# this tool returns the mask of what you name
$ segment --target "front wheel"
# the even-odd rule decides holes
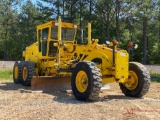
[[[76,99],[83,101],[93,101],[97,100],[99,95],[100,89],[102,85],[102,80],[100,71],[97,67],[95,63],[87,61],[82,61],[84,62],[79,62],[75,67],[72,74],[71,79],[71,85],[73,93],[73,95],[74,95]]]
[[[35,74],[35,70],[34,63],[33,63],[29,61],[25,61],[22,66],[22,70],[21,81],[24,86],[30,86],[31,84],[31,80],[32,78]]]
[[[126,96],[135,97],[143,97],[148,91],[150,87],[150,75],[146,67],[143,65],[139,63],[135,62],[130,62],[129,65],[129,75],[128,79],[126,83],[122,83],[118,84],[120,85],[120,88],[122,91]]]

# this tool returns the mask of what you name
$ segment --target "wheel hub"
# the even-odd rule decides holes
[[[16,66],[15,69],[15,71],[14,74],[16,80],[18,77],[18,67]]]
[[[85,92],[88,86],[88,79],[87,74],[83,71],[79,71],[76,77],[76,86],[79,92]]]
[[[128,80],[125,84],[125,86],[128,88],[126,89],[133,90],[137,87],[138,83],[138,78],[135,72],[133,71],[129,71],[129,75]]]
[[[28,68],[24,67],[23,72],[23,80],[26,80],[27,78],[27,73],[28,75],[27,69]]]

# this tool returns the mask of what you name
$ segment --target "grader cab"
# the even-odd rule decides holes
[[[137,97],[141,97],[147,93],[149,89],[150,85],[150,76],[145,66],[139,63],[135,62],[129,62],[128,53],[124,50],[117,49],[118,42],[114,41],[108,44],[98,44],[98,39],[91,39],[91,23],[88,23],[88,38],[87,43],[81,43],[78,38],[77,31],[80,30],[79,26],[71,23],[62,22],[59,17],[58,21],[54,21],[44,24],[37,26],[37,40],[38,41],[27,47],[25,51],[23,51],[23,56],[25,59],[25,61],[16,61],[13,70],[13,79],[15,83],[21,83],[26,86],[30,85],[34,89],[39,81],[39,86],[43,87],[45,84],[49,83],[50,87],[55,88],[61,89],[71,87],[71,88],[76,99],[84,101],[93,101],[98,99],[99,93],[102,85],[113,82],[118,82],[122,91],[126,96]],[[49,77],[49,80],[43,80]],[[50,88],[47,85],[46,88]],[[50,84],[53,82],[55,84]]]

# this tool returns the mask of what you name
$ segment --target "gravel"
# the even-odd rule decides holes
[[[135,120],[139,119],[148,120],[152,119],[153,120],[159,120],[156,118],[160,118],[160,83],[155,83],[151,84],[150,91],[145,95],[143,99],[138,99],[124,96],[120,90],[118,84],[114,83],[110,84],[111,89],[101,92],[99,96],[99,101],[93,102],[87,102],[77,101],[72,94],[66,92],[54,91],[46,93],[36,92],[31,91],[30,87],[25,87],[19,84],[15,84],[12,82],[2,81],[4,82],[0,82],[0,120],[109,120],[126,120],[131,119]]]
[[[37,91],[38,92],[33,92],[30,87],[25,87],[19,84],[14,84],[13,82],[5,81],[0,81],[0,120],[109,120],[126,120],[130,119],[135,120],[139,119],[148,120],[152,119],[153,120],[158,120],[160,117],[160,83],[152,83],[149,92],[142,99],[138,99],[124,96],[122,92],[121,92],[117,83],[113,83],[109,84],[111,89],[101,91],[99,101],[93,102],[87,102],[77,101],[71,93],[64,92],[58,91],[54,91],[46,93]],[[0,61],[0,67],[12,68],[14,64],[14,61],[8,61],[6,62]],[[159,72],[159,65],[154,65],[150,66],[147,65],[148,70],[154,72]]]
[[[15,61],[0,61],[0,68],[13,68]]]

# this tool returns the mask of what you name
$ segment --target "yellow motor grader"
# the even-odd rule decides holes
[[[137,62],[129,62],[128,53],[124,50],[120,50],[117,46],[118,42],[114,40],[114,41],[107,44],[98,44],[98,39],[91,39],[91,23],[88,23],[88,39],[86,43],[82,42],[80,38],[84,35],[77,35],[78,31],[81,31],[79,26],[75,24],[63,22],[59,17],[58,21],[53,21],[37,26],[37,41],[31,45],[27,47],[23,52],[23,56],[25,59],[25,61],[19,61],[15,62],[13,69],[13,77],[14,83],[21,83],[26,86],[30,85],[34,88],[39,81],[42,86],[48,83],[55,82],[55,84],[50,87],[61,88],[68,86],[70,86],[76,99],[84,101],[93,101],[98,99],[99,93],[102,85],[113,82],[119,83],[120,88],[126,96],[137,97],[141,97],[147,93],[149,89],[150,85],[150,76],[145,66]],[[50,80],[43,80],[47,77],[50,77]]]

